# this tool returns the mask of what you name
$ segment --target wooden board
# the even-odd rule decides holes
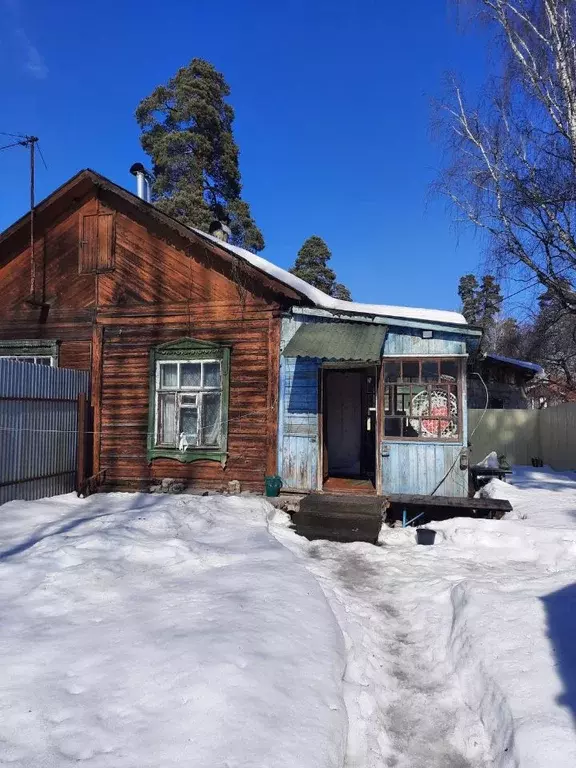
[[[93,473],[105,472],[107,487],[142,489],[167,476],[204,487],[226,488],[229,480],[239,480],[243,489],[263,490],[265,474],[276,474],[280,312],[284,299],[275,292],[268,278],[260,278],[229,255],[220,257],[209,244],[185,240],[159,228],[153,218],[127,204],[114,210],[114,226],[106,226],[104,236],[100,222],[110,222],[115,198],[95,189],[91,195],[69,200],[68,211],[61,200],[56,218],[38,217],[38,237],[43,239],[43,248],[38,249],[36,266],[47,305],[43,308],[29,305],[30,255],[24,239],[20,253],[9,252],[13,242],[0,252],[0,282],[4,290],[0,314],[0,339],[57,339],[60,343],[60,366],[91,370],[91,403],[93,407]],[[149,360],[153,346],[185,337],[231,344],[228,458],[225,469],[219,462],[204,460],[187,464],[164,458],[147,462],[147,437],[149,418]]]
[[[387,494],[386,496],[391,504],[403,505],[408,508],[442,507],[491,510],[512,511],[512,504],[507,500],[487,498],[464,498],[440,496],[434,496],[407,494]]]

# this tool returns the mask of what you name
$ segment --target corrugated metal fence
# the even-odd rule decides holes
[[[576,403],[569,403],[539,410],[488,410],[482,419],[483,410],[469,410],[469,428],[471,436],[471,458],[473,463],[480,461],[491,451],[496,451],[498,455],[505,454],[511,464],[530,465],[533,458],[540,458],[546,464],[558,470],[576,470]]]
[[[34,499],[73,491],[76,485],[79,410],[78,395],[88,393],[89,373],[39,365],[0,360],[0,503],[15,499]]]

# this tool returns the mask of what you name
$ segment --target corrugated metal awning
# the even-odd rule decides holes
[[[387,326],[358,323],[332,322],[321,322],[302,325],[289,342],[283,353],[285,357],[305,357],[339,361],[353,361],[374,362],[380,360]]]

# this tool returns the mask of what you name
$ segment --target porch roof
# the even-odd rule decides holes
[[[380,360],[388,326],[380,324],[376,325],[355,323],[337,322],[304,323],[296,332],[285,348],[283,355],[287,357],[304,357],[338,361],[351,361],[374,362]]]

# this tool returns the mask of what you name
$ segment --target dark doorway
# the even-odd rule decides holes
[[[323,465],[324,483],[326,489],[374,492],[376,461],[376,369],[370,368],[324,369],[323,395],[324,435]],[[337,482],[343,479],[350,482]]]

